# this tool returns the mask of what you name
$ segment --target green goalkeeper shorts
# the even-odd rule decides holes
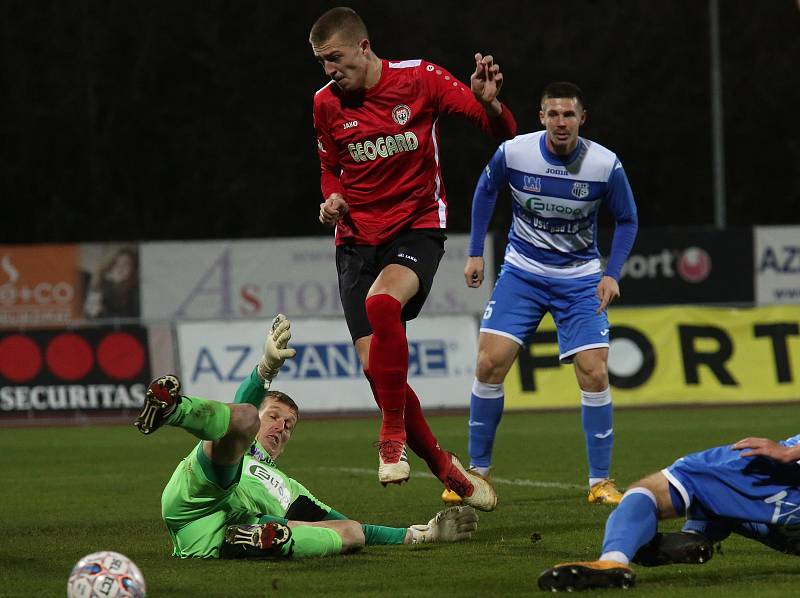
[[[211,558],[218,558],[219,548],[224,538],[225,529],[228,525],[240,523],[256,523],[258,518],[236,492],[239,485],[235,483],[227,488],[223,488],[208,477],[198,458],[198,451],[203,451],[201,441],[175,469],[171,478],[164,489],[161,500],[163,518],[166,524],[173,543],[173,556]]]

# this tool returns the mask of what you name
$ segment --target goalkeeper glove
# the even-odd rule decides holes
[[[425,525],[411,525],[411,544],[437,542],[456,542],[470,539],[472,532],[477,529],[478,515],[472,507],[466,506],[457,506],[440,511]]]
[[[291,338],[290,321],[282,314],[278,314],[274,319],[266,340],[263,354],[257,368],[258,377],[264,382],[264,388],[268,390],[272,380],[277,374],[286,359],[293,358],[297,351],[293,348],[288,348],[288,343]]]

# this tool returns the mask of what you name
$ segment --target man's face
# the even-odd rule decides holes
[[[270,397],[262,406],[259,412],[261,423],[258,435],[258,441],[267,451],[273,459],[277,459],[283,451],[291,436],[297,421],[297,415],[290,407]]]
[[[327,76],[333,79],[342,91],[350,93],[359,92],[366,89],[366,80],[368,63],[369,41],[365,39],[358,43],[346,39],[338,33],[329,39],[319,44],[312,43],[312,48],[315,56],[322,66]]]
[[[574,98],[547,98],[542,105],[540,113],[540,122],[546,129],[547,146],[553,152],[560,155],[567,155],[576,148],[580,126],[585,122],[586,114],[579,102]]]

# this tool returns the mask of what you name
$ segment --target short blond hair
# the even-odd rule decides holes
[[[299,408],[295,401],[287,394],[277,390],[269,390],[265,395],[260,407],[259,411],[264,408],[267,401],[271,399],[287,406],[293,411],[299,421]]]
[[[357,44],[363,39],[369,39],[367,28],[360,16],[352,9],[348,7],[337,7],[329,10],[319,17],[312,27],[310,32],[309,39],[312,44],[321,44],[329,40],[335,35],[339,34],[346,40]]]

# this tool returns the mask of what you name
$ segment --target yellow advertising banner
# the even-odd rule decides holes
[[[609,370],[614,404],[625,405],[800,400],[800,305],[749,308],[675,307],[647,308],[612,308],[609,313],[612,326]],[[553,320],[547,316],[529,345],[525,346],[505,380],[505,409],[518,409],[565,407],[579,407],[579,392],[572,365],[559,365],[557,339]]]

